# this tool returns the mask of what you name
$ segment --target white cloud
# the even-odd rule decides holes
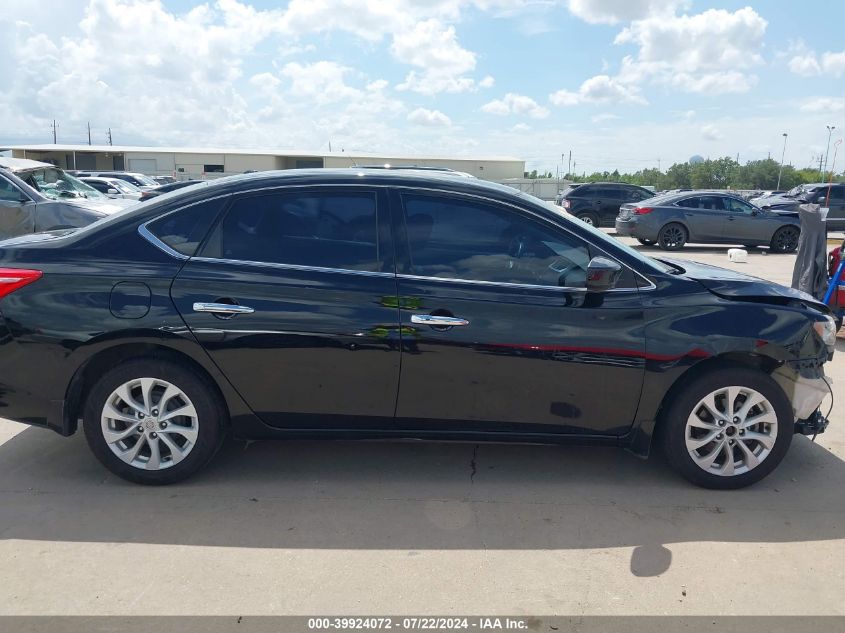
[[[819,58],[814,51],[801,51],[800,53],[792,57],[788,63],[788,67],[790,71],[796,74],[809,77],[824,74],[829,74],[837,78],[845,74],[845,51],[836,53],[832,52],[825,52]]]
[[[571,13],[589,23],[598,24],[614,24],[647,18],[656,15],[672,15],[677,8],[688,6],[689,2],[685,0],[568,0],[567,4]]]
[[[637,56],[623,59],[621,78],[631,82],[647,79],[670,85],[688,92],[726,93],[747,91],[756,81],[756,77],[747,71],[763,62],[761,52],[767,22],[749,6],[734,12],[712,9],[694,15],[654,16],[635,21],[616,36],[615,43],[622,45],[633,44],[638,47]]]
[[[423,108],[417,108],[408,114],[407,120],[416,125],[431,127],[446,127],[451,126],[451,121],[449,117],[443,113],[437,110],[431,110]]]
[[[426,94],[435,94],[441,92],[462,92],[473,89],[475,82],[464,74],[474,70],[476,63],[475,54],[461,47],[457,40],[456,32],[453,26],[446,27],[438,19],[431,19],[417,23],[410,31],[395,34],[390,50],[399,61],[421,68],[421,72],[411,71],[397,89],[414,91]]]
[[[804,102],[800,108],[803,112],[818,113],[833,113],[845,110],[845,97],[812,97]]]
[[[550,101],[556,106],[572,106],[584,104],[601,104],[622,103],[645,104],[646,100],[641,95],[638,88],[633,84],[626,84],[615,78],[605,75],[597,75],[583,82],[579,89],[573,92],[563,89],[556,91],[549,96]]]
[[[540,119],[548,117],[549,113],[548,109],[539,105],[535,100],[527,96],[512,93],[508,93],[500,100],[493,100],[483,105],[480,109],[485,113],[503,116],[511,114],[518,115],[526,115],[536,119]]]
[[[595,115],[591,117],[591,121],[596,124],[601,123],[607,122],[615,120],[620,119],[620,116],[610,113],[600,113],[602,114]]]
[[[701,134],[704,139],[710,141],[715,141],[720,140],[725,137],[716,126],[712,124],[706,124],[701,129]]]
[[[481,88],[489,88],[494,86],[495,82],[495,78],[487,74],[480,82],[479,80],[478,86]]]

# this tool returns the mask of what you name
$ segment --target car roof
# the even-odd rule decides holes
[[[0,166],[13,172],[44,168],[55,168],[53,164],[27,159],[4,157],[0,157]]]

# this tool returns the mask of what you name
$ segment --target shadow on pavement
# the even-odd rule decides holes
[[[80,435],[67,439],[39,429],[27,429],[0,445],[0,536],[4,539],[162,544],[254,548],[363,549],[456,549],[553,549],[633,547],[631,574],[654,577],[670,567],[672,555],[666,544],[695,541],[758,542],[802,542],[845,537],[842,502],[845,485],[845,463],[823,447],[797,436],[786,460],[767,480],[747,490],[722,492],[697,489],[677,477],[658,459],[642,461],[619,449],[576,447],[462,444],[451,443],[311,441],[228,443],[207,470],[185,484],[155,488],[133,485],[113,477],[94,460]]]

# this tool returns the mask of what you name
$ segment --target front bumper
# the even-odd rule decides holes
[[[828,424],[828,420],[822,415],[819,409],[825,397],[832,392],[832,380],[820,370],[821,376],[814,378],[805,378],[783,367],[773,372],[773,377],[784,390],[792,406],[795,421],[795,432],[807,435],[813,435],[824,432]]]

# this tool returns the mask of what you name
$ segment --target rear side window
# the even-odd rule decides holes
[[[227,201],[229,197],[222,197],[196,204],[174,212],[164,216],[147,224],[147,229],[156,237],[172,249],[186,256],[193,256]]]
[[[295,191],[237,198],[212,236],[203,252],[203,256],[233,260],[261,262],[348,270],[377,271],[382,269],[379,249],[376,193],[363,191]]]

